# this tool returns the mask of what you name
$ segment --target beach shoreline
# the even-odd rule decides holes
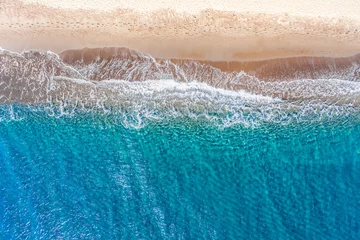
[[[322,17],[313,15],[279,13],[262,13],[219,10],[199,8],[197,12],[180,12],[174,9],[151,9],[147,11],[127,8],[108,11],[96,11],[92,9],[79,9],[65,8],[48,6],[41,4],[31,4],[16,0],[3,0],[4,4],[0,9],[0,47],[19,52],[30,49],[49,50],[58,53],[70,49],[113,47],[126,47],[155,57],[215,61],[257,61],[270,59],[294,57],[348,57],[360,53],[360,19],[335,16]]]
[[[220,71],[224,73],[238,73],[243,72],[250,75],[265,81],[287,81],[297,79],[343,78],[350,79],[360,77],[360,54],[350,57],[292,57],[254,61],[220,61],[196,60],[173,58],[155,58],[149,55],[126,48],[85,48],[76,50],[66,50],[58,55],[64,62],[70,66],[85,65],[103,65],[119,63],[132,62],[136,65],[148,62],[148,68],[147,72],[153,71],[152,64],[160,66],[166,62],[170,65],[174,64],[174,66],[185,69],[198,69],[203,74],[207,72],[209,80]],[[95,77],[90,80],[98,81],[108,79],[106,73],[104,78]]]

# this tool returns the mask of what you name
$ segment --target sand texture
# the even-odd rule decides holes
[[[178,12],[197,13],[203,10],[211,9],[221,11],[247,12],[256,13],[267,13],[272,14],[287,13],[294,16],[333,17],[341,18],[346,17],[360,19],[360,2],[357,0],[345,0],[341,1],[337,0],[258,0],[221,0],[179,0],[175,1],[163,0],[132,0],[130,1],[120,0],[36,0],[22,0],[26,3],[40,4],[52,7],[70,9],[84,9],[102,11],[111,11],[118,8],[123,9],[133,9],[144,12],[151,11],[155,11],[161,9],[172,9]]]
[[[254,5],[243,2],[239,4],[227,1],[223,3],[192,1],[188,6],[189,11],[185,11],[185,3],[181,1],[170,5],[169,1],[163,4],[157,1],[146,3],[138,0],[132,3],[128,1],[100,2],[92,1],[88,4],[78,1],[36,1],[2,0],[0,10],[0,47],[16,51],[28,49],[50,50],[55,52],[86,47],[127,47],[157,57],[219,61],[237,61],[260,60],[285,57],[304,56],[342,57],[355,55],[360,52],[360,21],[356,12],[360,4],[355,1],[339,4],[334,1],[325,4],[323,9],[315,9],[321,1],[311,1],[303,2],[296,12],[296,5],[276,4],[272,7],[270,2],[261,1]],[[98,10],[94,10],[95,6],[99,6]],[[255,7],[259,4],[264,8]]]
[[[179,74],[174,74],[179,69],[192,69],[196,73],[206,76],[207,81],[211,81],[213,76],[218,77],[214,72],[220,71],[226,73],[235,73],[244,72],[247,74],[266,81],[287,81],[297,79],[345,78],[351,80],[360,78],[360,54],[352,57],[339,58],[321,57],[300,57],[273,59],[258,61],[235,61],[231,62],[219,61],[204,61],[156,58],[125,48],[98,48],[90,49],[87,48],[79,50],[67,50],[59,54],[60,58],[67,64],[79,68],[82,66],[98,66],[97,71],[90,71],[92,74],[86,74],[88,79],[95,81],[100,81],[108,79],[129,79],[126,75],[126,71],[122,72],[118,69],[128,69],[133,70],[133,66],[144,65],[142,74],[148,74],[153,71],[159,71],[160,67],[154,67],[156,64],[165,66],[171,69],[172,77],[188,82]],[[123,67],[123,63],[130,63],[128,67]],[[139,80],[142,78],[137,79],[132,75],[131,80]],[[114,68],[109,66],[119,66]]]

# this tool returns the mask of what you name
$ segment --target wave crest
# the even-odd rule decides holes
[[[63,54],[59,56],[54,53],[30,51],[17,54],[4,50],[0,51],[0,87],[0,102],[9,106],[16,102],[46,106],[48,114],[54,116],[72,115],[84,111],[93,111],[117,116],[125,126],[140,127],[152,121],[179,118],[189,118],[214,122],[222,126],[230,126],[238,124],[255,127],[264,122],[273,122],[285,124],[309,121],[319,121],[347,116],[358,116],[360,103],[360,83],[358,78],[344,79],[292,79],[275,81],[259,78],[242,71],[223,71],[210,65],[195,61],[178,61],[167,59],[156,59],[150,56],[124,49],[118,49],[117,52],[111,51],[106,55],[94,52],[90,57],[86,55],[70,60],[69,55]],[[2,106],[4,119],[17,119],[9,107]]]

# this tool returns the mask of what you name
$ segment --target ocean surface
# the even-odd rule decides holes
[[[353,63],[347,68],[320,71],[306,75],[305,70],[293,79],[265,80],[243,71],[224,72],[211,66],[196,62],[174,63],[144,55],[138,56],[116,53],[118,58],[112,56],[110,61],[97,56],[88,61],[84,59],[66,62],[64,57],[48,52],[25,52],[21,54],[0,50],[0,239],[360,239],[360,67]]]

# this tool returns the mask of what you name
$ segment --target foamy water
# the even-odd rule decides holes
[[[127,49],[103,49],[66,52],[58,55],[51,52],[29,51],[18,53],[0,49],[0,239],[275,239],[359,239],[360,159],[360,84],[358,58],[334,59],[297,58],[255,63],[221,63],[173,59],[159,59]]]
[[[117,55],[104,59],[99,55],[91,59],[77,58],[71,62],[66,54],[67,64],[56,53],[30,51],[19,54],[4,50],[0,52],[1,80],[0,102],[10,105],[16,102],[35,105],[47,105],[53,115],[72,114],[77,111],[93,111],[105,114],[117,114],[123,124],[139,127],[152,121],[181,118],[201,119],[218,123],[221,127],[242,124],[248,126],[257,126],[263,122],[274,122],[285,124],[307,121],[319,121],[340,117],[358,115],[360,106],[360,80],[357,75],[358,68],[355,63],[348,67],[352,71],[344,73],[344,68],[328,72],[328,76],[323,74],[317,79],[283,79],[279,74],[279,81],[261,79],[243,71],[235,71],[225,72],[213,66],[195,61],[184,61],[177,63],[171,60],[159,59],[133,51],[121,49]],[[345,79],[332,79],[333,75],[343,76]]]

